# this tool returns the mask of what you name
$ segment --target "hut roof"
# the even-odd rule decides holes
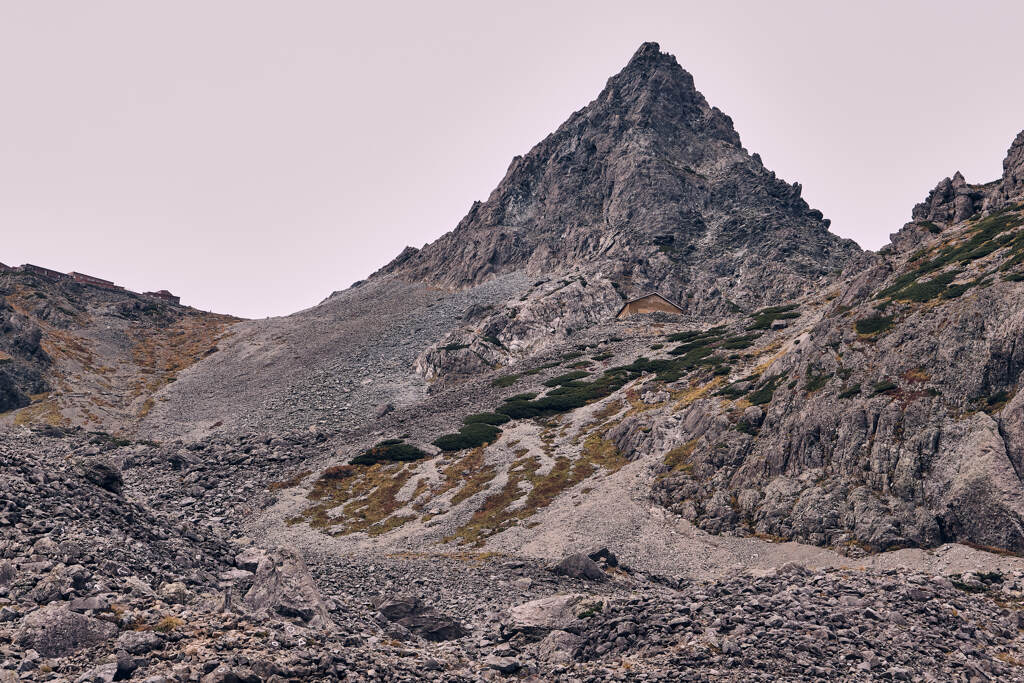
[[[657,293],[648,293],[641,296],[626,301],[616,314],[616,317],[620,316],[630,304],[654,297],[659,299],[677,310],[680,314],[684,313],[682,308],[662,295]]]

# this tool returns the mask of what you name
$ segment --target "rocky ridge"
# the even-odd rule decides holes
[[[207,313],[127,291],[94,286],[67,279],[57,281],[29,272],[0,269],[0,424],[48,424],[56,426],[80,425],[111,432],[130,431],[154,406],[153,394],[173,380],[182,369],[217,350],[217,343],[237,317]]]

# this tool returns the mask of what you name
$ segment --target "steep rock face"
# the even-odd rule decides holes
[[[30,319],[16,312],[6,301],[0,291],[0,413],[23,407],[30,403],[29,395],[44,392],[49,387],[42,375],[50,364],[50,359],[40,345],[42,336],[41,331]]]
[[[12,269],[0,271],[0,413],[19,411],[0,418],[0,422],[39,423],[68,425],[85,424],[112,432],[126,429],[153,407],[152,393],[173,379],[181,369],[217,350],[215,344],[235,318],[203,312],[127,291],[83,284],[68,278],[54,279]]]
[[[1024,131],[1020,132],[1014,140],[1003,162],[1003,176],[991,193],[986,203],[986,209],[995,209],[1000,208],[1014,200],[1019,200],[1024,193]]]
[[[710,531],[754,533],[821,544],[877,550],[903,546],[931,546],[954,539],[1019,551],[1024,549],[1024,497],[1020,392],[1024,367],[1024,309],[1021,304],[1024,256],[1024,214],[1012,193],[999,202],[993,188],[1013,186],[1012,178],[983,186],[990,214],[954,223],[957,212],[940,214],[951,223],[935,233],[910,223],[900,234],[916,234],[914,253],[905,245],[880,258],[874,267],[849,282],[844,293],[826,307],[819,322],[793,341],[753,382],[772,386],[761,406],[765,416],[754,423],[740,416],[742,406],[721,398],[697,401],[685,410],[680,427],[648,417],[625,421],[619,428],[619,447],[645,451],[688,444],[692,453],[685,469],[665,473],[654,486],[654,498]],[[940,202],[917,216],[926,221],[938,217],[933,208],[954,205]],[[1004,167],[1013,168],[1013,148]]]
[[[990,212],[1004,208],[1024,196],[1024,130],[1012,142],[1003,162],[1003,173],[1000,179],[984,184],[969,184],[959,171],[939,182],[923,202],[916,205],[912,212],[913,222],[904,227],[910,228],[919,227],[923,223],[939,223],[945,225],[961,222],[983,211]],[[938,231],[935,227],[926,225],[933,234]]]
[[[930,221],[948,224],[965,220],[981,210],[987,195],[986,186],[969,185],[958,170],[952,178],[945,178],[931,191],[925,201],[915,206],[911,215],[915,221]]]
[[[816,279],[844,265],[858,250],[854,243],[829,234],[826,221],[800,198],[800,185],[784,183],[744,150],[728,116],[708,104],[694,87],[692,77],[654,43],[645,43],[591,104],[572,115],[561,127],[524,156],[515,158],[504,178],[485,203],[476,203],[455,230],[420,250],[407,249],[380,272],[454,288],[470,287],[503,272],[522,269],[535,276],[576,268],[617,281],[628,296],[653,288],[684,302],[688,311],[711,312],[728,310],[727,298],[748,306],[805,293]]]

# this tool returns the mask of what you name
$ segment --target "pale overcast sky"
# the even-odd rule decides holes
[[[419,247],[454,227],[474,200],[486,198],[516,154],[522,154],[593,98],[643,41],[656,40],[686,68],[708,100],[731,116],[745,146],[785,179],[803,183],[806,200],[833,220],[832,230],[871,249],[884,245],[938,180],[960,169],[972,183],[993,180],[1013,136],[1024,127],[1024,2],[1001,2],[514,2],[344,3],[337,0],[0,1],[0,262],[27,262],[102,276],[137,290],[169,288],[191,306],[255,318],[303,309],[372,272],[409,244]]]

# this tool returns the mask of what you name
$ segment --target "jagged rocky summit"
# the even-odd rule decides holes
[[[455,288],[470,287],[504,273],[525,270],[532,278],[572,269],[618,282],[627,296],[656,289],[693,312],[726,313],[731,303],[746,307],[805,294],[818,279],[843,267],[860,251],[855,244],[828,232],[829,221],[802,200],[800,185],[783,182],[744,149],[729,117],[708,103],[694,87],[693,77],[655,43],[644,43],[621,72],[610,79],[600,95],[522,157],[515,157],[503,180],[484,203],[475,203],[456,229],[420,250],[409,248],[379,272]]]

